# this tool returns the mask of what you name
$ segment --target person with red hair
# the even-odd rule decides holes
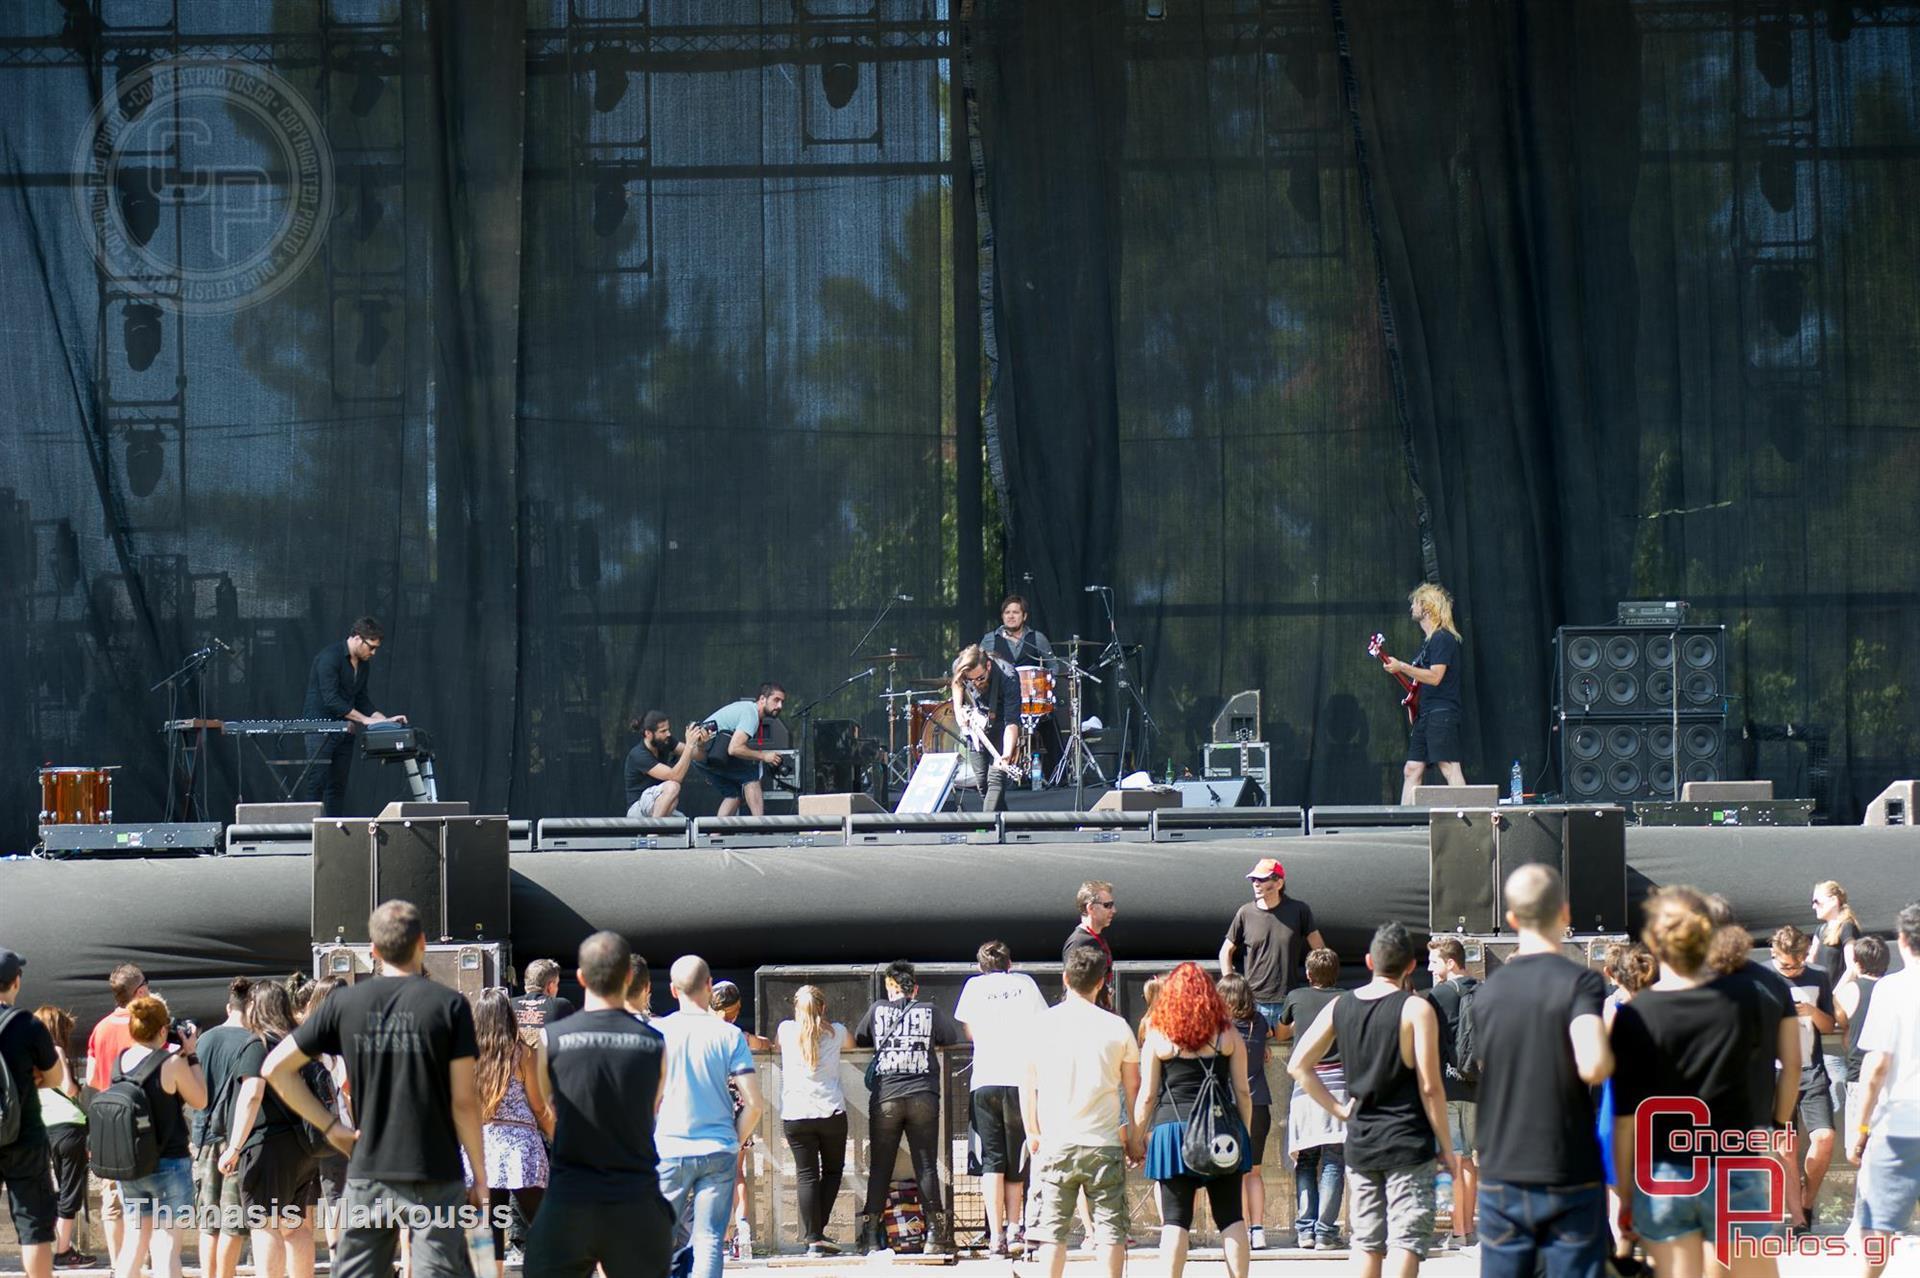
[[[1229,1084],[1243,1124],[1251,1130],[1252,1110],[1246,1048],[1211,978],[1196,963],[1181,963],[1165,980],[1148,1014],[1142,1056],[1142,1081],[1135,1108],[1136,1125],[1149,1131],[1145,1174],[1157,1183],[1162,1222],[1161,1255],[1172,1278],[1178,1278],[1184,1268],[1196,1194],[1206,1191],[1231,1278],[1245,1278],[1250,1264],[1248,1227],[1243,1217],[1240,1185],[1245,1166],[1207,1179],[1194,1175],[1181,1156],[1184,1116],[1190,1114],[1207,1078]]]

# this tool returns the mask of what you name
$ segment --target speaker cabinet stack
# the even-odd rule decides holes
[[[313,831],[311,941],[368,942],[368,917],[378,904],[399,898],[419,907],[429,941],[507,941],[510,936],[510,881],[507,819],[504,815],[316,820]]]
[[[1682,783],[1728,778],[1726,706],[1727,684],[1724,626],[1646,627],[1645,626],[1561,627],[1556,633],[1555,711],[1563,789],[1568,803],[1617,803],[1643,799],[1677,799]]]
[[[1553,867],[1561,875],[1575,932],[1612,934],[1627,930],[1627,875],[1624,848],[1625,811],[1617,805],[1591,806],[1530,806],[1490,809],[1433,810],[1430,827],[1430,932],[1486,934],[1508,931],[1502,892],[1507,877],[1522,865],[1538,863]]]

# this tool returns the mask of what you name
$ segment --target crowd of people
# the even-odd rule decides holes
[[[888,965],[885,994],[852,1027],[831,1019],[823,990],[803,985],[770,1040],[737,1027],[741,994],[691,954],[670,965],[671,1014],[653,1016],[648,963],[614,932],[588,936],[574,958],[583,1006],[560,997],[561,964],[529,963],[522,996],[491,988],[472,1000],[423,977],[426,940],[418,909],[389,901],[369,919],[378,975],[352,983],[233,980],[220,1025],[178,1022],[130,963],[108,977],[116,1007],[87,1038],[85,1088],[67,1064],[76,1025],[61,1008],[24,1009],[25,957],[0,948],[0,1173],[30,1276],[96,1263],[75,1246],[90,1170],[102,1179],[105,1239],[116,1278],[178,1278],[189,1233],[198,1233],[201,1272],[231,1278],[250,1243],[257,1273],[309,1276],[323,1238],[337,1275],[387,1278],[399,1251],[420,1278],[471,1273],[476,1254],[539,1275],[717,1275],[744,1238],[743,1157],[771,1104],[794,1167],[800,1238],[810,1256],[881,1250],[916,1235],[934,1252],[957,1246],[940,1169],[941,1048],[972,1042],[969,1162],[981,1177],[989,1252],[1025,1254],[1058,1276],[1076,1231],[1117,1276],[1136,1228],[1125,1187],[1131,1170],[1155,1183],[1161,1270],[1180,1275],[1202,1198],[1232,1275],[1246,1275],[1268,1214],[1261,1168],[1278,1124],[1296,1185],[1293,1242],[1304,1249],[1350,1246],[1362,1278],[1411,1275],[1436,1247],[1474,1248],[1490,1278],[1593,1277],[1639,1252],[1663,1275],[1692,1278],[1719,1261],[1744,1278],[1775,1272],[1766,1240],[1811,1224],[1833,1156],[1862,1167],[1851,1225],[1874,1278],[1920,1196],[1920,902],[1899,913],[1897,973],[1885,942],[1860,930],[1837,883],[1814,888],[1815,932],[1779,928],[1764,965],[1723,899],[1675,885],[1649,896],[1641,942],[1611,946],[1601,972],[1564,956],[1570,911],[1557,873],[1523,865],[1503,885],[1514,950],[1478,980],[1460,937],[1435,936],[1423,947],[1431,989],[1415,990],[1423,949],[1405,925],[1383,923],[1367,945],[1365,985],[1338,989],[1340,962],[1276,861],[1263,858],[1248,875],[1254,898],[1230,922],[1215,974],[1186,962],[1150,982],[1138,1025],[1117,1015],[1111,933],[1119,908],[1111,882],[1083,884],[1056,991],[1043,991],[1000,940],[986,942],[952,1012],[923,996],[913,963]],[[843,1052],[867,1047],[869,1175],[850,1239],[830,1236],[850,1142]],[[1291,1094],[1277,1124],[1268,1063],[1284,1047]],[[755,1053],[778,1058],[779,1088],[763,1093]],[[902,1142],[914,1169],[911,1192],[891,1182]],[[1450,1233],[1435,1237],[1442,1181],[1450,1182]],[[1746,1151],[1723,1166],[1699,1150]]]

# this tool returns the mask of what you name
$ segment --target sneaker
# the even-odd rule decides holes
[[[81,1252],[76,1248],[69,1249],[53,1257],[54,1268],[69,1269],[82,1269],[99,1267],[100,1263],[95,1257]]]
[[[1249,1241],[1251,1250],[1263,1250],[1267,1247],[1263,1226],[1252,1226],[1249,1230]]]
[[[841,1249],[829,1239],[822,1237],[813,1241],[809,1247],[810,1253],[814,1247],[819,1249],[819,1254],[827,1256],[833,1256],[841,1254]]]
[[[806,1245],[805,1254],[811,1258],[822,1258],[829,1254],[824,1248],[821,1242],[813,1241]]]
[[[506,1266],[516,1268],[524,1268],[524,1255],[522,1249],[517,1247],[509,1247],[503,1258],[503,1262]]]
[[[1314,1250],[1316,1245],[1314,1236],[1309,1234],[1297,1236],[1296,1241],[1297,1248],[1301,1250]]]

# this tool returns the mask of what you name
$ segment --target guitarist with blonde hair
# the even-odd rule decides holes
[[[1409,594],[1409,615],[1421,628],[1425,640],[1410,663],[1379,653],[1384,668],[1408,687],[1412,723],[1403,775],[1402,804],[1413,804],[1415,788],[1423,783],[1429,766],[1438,766],[1449,786],[1466,784],[1460,760],[1462,703],[1460,665],[1462,639],[1452,617],[1452,596],[1436,583],[1423,583]]]
[[[1016,670],[1003,659],[990,655],[978,644],[963,648],[953,662],[950,689],[957,723],[970,751],[973,770],[985,793],[983,811],[992,812],[1004,809],[1004,788],[1012,767],[1020,726],[1021,687]]]

